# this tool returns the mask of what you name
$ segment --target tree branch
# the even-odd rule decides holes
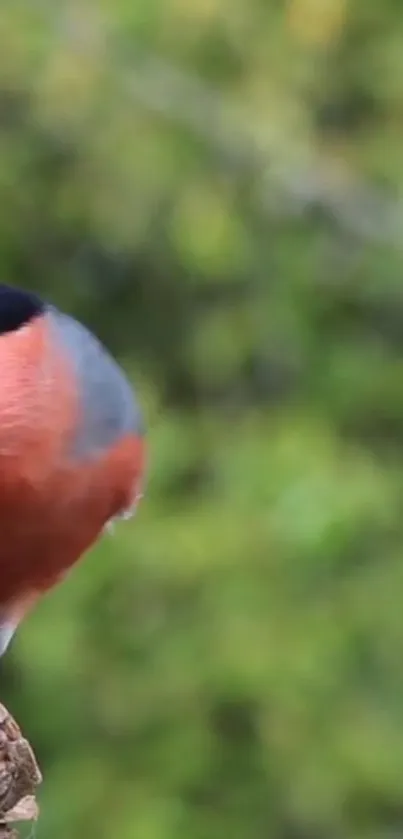
[[[0,704],[0,839],[17,839],[18,833],[11,825],[17,822],[32,821],[38,818],[39,811],[35,798],[36,787],[42,782],[42,776],[34,754],[28,740],[24,738],[18,725],[4,706]]]

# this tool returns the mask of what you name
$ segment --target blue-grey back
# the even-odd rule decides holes
[[[55,332],[55,338],[61,345],[75,371],[81,407],[82,420],[78,426],[72,454],[77,457],[91,456],[106,449],[128,434],[143,434],[143,424],[140,410],[131,385],[122,369],[102,344],[88,329],[73,318],[49,305],[47,315]]]

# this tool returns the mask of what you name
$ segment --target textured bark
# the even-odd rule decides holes
[[[4,706],[0,704],[0,839],[17,839],[19,833],[12,825],[18,822],[37,820],[39,812],[35,797],[36,788],[43,780],[33,751],[28,741],[24,738],[18,725]]]

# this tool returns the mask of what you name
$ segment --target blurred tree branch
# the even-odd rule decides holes
[[[359,180],[349,171],[341,171],[330,159],[322,157],[311,149],[308,162],[294,164],[287,160],[287,155],[272,143],[258,140],[259,127],[248,124],[248,119],[241,110],[228,106],[223,96],[194,75],[151,53],[141,53],[122,74],[125,79],[123,84],[132,100],[154,113],[179,124],[202,140],[213,152],[221,165],[236,175],[255,177],[255,207],[265,215],[301,215],[320,210],[336,223],[341,231],[361,240],[389,244],[401,249],[401,232],[403,225],[403,208],[401,202],[390,197],[386,191]]]

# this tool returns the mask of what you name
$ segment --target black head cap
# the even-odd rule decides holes
[[[26,324],[45,310],[45,304],[38,296],[31,292],[13,287],[4,284],[0,284],[0,334],[14,331]]]

